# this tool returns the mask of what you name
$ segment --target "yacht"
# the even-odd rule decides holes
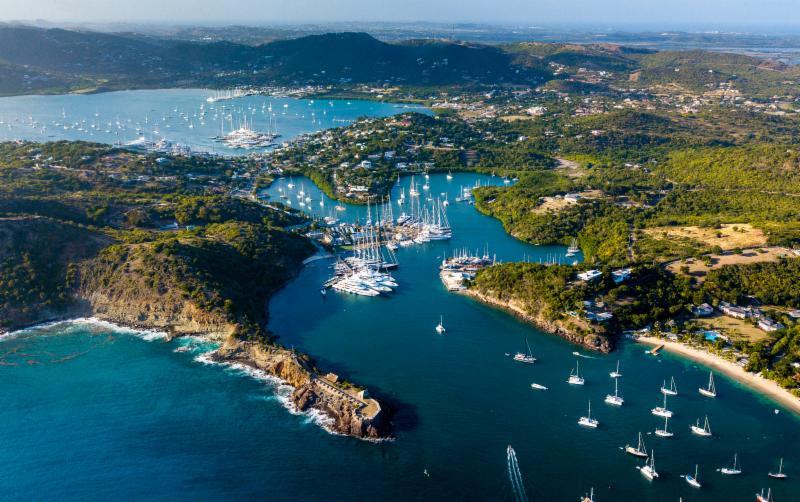
[[[537,383],[532,383],[531,386],[531,388],[538,390],[547,390],[549,389],[545,386]]]
[[[598,420],[591,417],[591,401],[589,401],[588,412],[587,416],[583,416],[578,420],[578,424],[587,427],[593,428],[597,428],[599,424]]]
[[[436,325],[435,329],[438,334],[442,334],[445,333],[446,330],[444,326],[443,325],[443,319],[441,315],[440,317],[440,322]]]
[[[769,488],[765,496],[764,492],[762,487],[761,492],[756,494],[756,501],[759,502],[772,502],[773,500],[771,494],[771,488]]]
[[[652,409],[651,412],[654,415],[663,417],[667,417],[671,418],[673,416],[673,412],[666,407],[667,396],[668,395],[664,394],[664,401],[663,406],[659,406]]]
[[[698,479],[698,465],[696,464],[695,472],[694,475],[690,474],[685,474],[683,477],[685,478],[686,482],[692,486],[697,488],[701,488],[702,485],[700,483]]]
[[[709,376],[709,380],[708,384],[706,388],[702,388],[702,387],[698,389],[699,393],[707,397],[716,398],[716,391],[713,376],[713,372],[710,372]]]
[[[659,477],[657,472],[654,467],[654,453],[651,449],[651,453],[645,465],[639,468],[642,475],[646,478],[651,481]]]
[[[616,369],[608,374],[612,378],[619,378],[623,375],[620,372],[620,364],[619,359],[617,362]]]
[[[614,395],[610,395],[610,394],[605,397],[605,403],[616,406],[623,406],[624,400],[618,393],[618,384],[619,380],[615,378],[615,390]]]
[[[641,432],[639,432],[638,437],[638,443],[636,447],[630,445],[626,445],[624,449],[625,452],[634,456],[642,458],[647,458],[648,456]]]
[[[737,465],[737,455],[735,452],[733,461],[733,465],[729,467],[724,467],[719,470],[721,474],[726,475],[738,475],[742,473],[740,466]]]
[[[579,371],[579,363],[580,362],[576,361],[576,367],[574,372],[571,371],[569,378],[568,377],[567,383],[574,385],[584,385],[586,380],[580,376]]]
[[[531,350],[527,338],[526,341],[527,352],[523,353],[522,352],[518,352],[513,356],[513,360],[516,361],[528,364],[533,364],[536,360],[536,358],[532,356]]]
[[[780,461],[779,468],[778,472],[775,473],[771,472],[768,473],[768,476],[773,478],[780,479],[786,479],[787,475],[786,474],[782,472],[783,460],[781,457]]]
[[[658,436],[668,438],[668,437],[672,437],[674,434],[668,430],[668,417],[665,417],[665,421],[664,428],[662,429],[656,429],[654,433]]]
[[[678,392],[676,386],[674,377],[671,377],[671,382],[669,387],[666,386],[666,382],[663,383],[661,389],[662,394],[674,396],[678,395]]]
[[[700,436],[708,437],[712,435],[709,423],[708,418],[706,415],[704,423],[702,427],[700,426],[699,419],[697,419],[696,424],[691,425],[690,428],[693,433]]]

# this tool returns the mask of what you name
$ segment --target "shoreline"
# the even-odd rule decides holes
[[[795,396],[775,382],[753,373],[747,371],[743,368],[721,357],[706,351],[689,346],[679,342],[674,342],[654,337],[639,337],[634,341],[652,346],[663,345],[663,349],[717,370],[723,373],[762,395],[784,406],[796,415],[800,416],[800,399]]]

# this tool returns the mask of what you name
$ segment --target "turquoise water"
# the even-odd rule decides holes
[[[419,106],[368,101],[318,100],[253,96],[209,103],[205,99],[215,95],[214,91],[202,89],[124,91],[84,95],[23,96],[0,98],[0,141],[21,139],[38,141],[81,140],[113,144],[130,142],[142,137],[154,141],[164,138],[175,144],[188,145],[192,150],[225,154],[242,154],[252,150],[231,149],[211,139],[221,134],[223,125],[226,132],[240,127],[246,117],[248,125],[256,131],[267,131],[271,120],[281,135],[277,142],[288,141],[301,134],[315,132],[322,129],[343,126],[360,117],[384,117],[411,110],[429,114],[428,110]]]
[[[577,347],[522,323],[504,313],[443,290],[435,267],[444,255],[457,247],[488,248],[502,260],[540,259],[564,253],[563,247],[531,247],[508,237],[498,222],[477,213],[471,205],[452,203],[449,212],[455,239],[398,250],[397,289],[391,296],[374,298],[319,294],[319,285],[330,275],[330,261],[313,261],[270,302],[270,328],[287,344],[313,355],[321,366],[363,384],[396,411],[393,422],[397,440],[377,444],[329,434],[307,416],[288,413],[274,384],[251,378],[239,370],[204,364],[196,359],[211,347],[189,340],[167,343],[85,325],[56,327],[6,338],[0,345],[0,422],[5,430],[0,445],[0,492],[7,499],[98,499],[111,498],[322,500],[514,500],[507,470],[506,446],[513,445],[530,500],[574,500],[594,486],[596,500],[753,500],[755,491],[771,486],[776,500],[798,500],[797,418],[722,375],[716,375],[718,399],[703,398],[695,390],[707,381],[707,369],[671,355],[648,356],[644,347],[627,343],[608,357],[579,350],[585,388],[565,384]],[[633,468],[641,463],[618,448],[636,440],[637,431],[644,431],[647,446],[655,450],[659,481],[649,483]],[[664,422],[649,413],[661,401],[660,384],[674,374],[680,395],[670,399],[672,439],[658,439],[650,433]],[[449,184],[443,175],[431,175],[432,193],[448,192],[452,201],[459,186],[499,180],[471,174],[457,174]],[[608,374],[621,359],[623,408],[613,408],[602,402],[614,385]],[[522,349],[527,337],[538,360],[534,365],[520,365],[504,355]],[[590,398],[601,427],[589,431],[576,425]],[[688,425],[708,413],[714,438],[693,437]],[[745,472],[739,477],[724,477],[714,470],[730,462],[736,451]],[[790,478],[781,484],[766,478],[782,455]],[[698,462],[703,489],[690,488],[679,476],[692,470]],[[433,331],[441,313],[448,331],[442,337]],[[305,180],[316,205],[323,195]],[[531,390],[532,381],[550,387],[546,392]],[[356,217],[365,208],[348,208],[347,218]]]

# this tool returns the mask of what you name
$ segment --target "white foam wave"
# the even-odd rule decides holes
[[[24,335],[41,333],[44,334],[56,328],[73,329],[71,328],[91,327],[112,332],[132,335],[147,341],[164,340],[167,336],[166,332],[155,330],[136,329],[116,324],[112,322],[92,317],[83,317],[42,323],[15,331],[5,333],[0,335],[0,340]]]

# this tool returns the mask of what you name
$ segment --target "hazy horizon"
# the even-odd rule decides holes
[[[643,0],[499,0],[492,2],[477,0],[409,0],[399,3],[385,1],[351,0],[326,1],[318,0],[229,0],[225,2],[205,0],[140,0],[134,3],[120,0],[30,0],[24,4],[15,0],[0,0],[0,21],[68,23],[210,25],[261,25],[377,22],[390,23],[469,23],[515,25],[526,28],[554,26],[590,26],[594,29],[715,30],[754,30],[800,28],[798,17],[786,15],[797,8],[795,0],[708,0],[701,2],[694,0],[675,0],[671,2]]]

